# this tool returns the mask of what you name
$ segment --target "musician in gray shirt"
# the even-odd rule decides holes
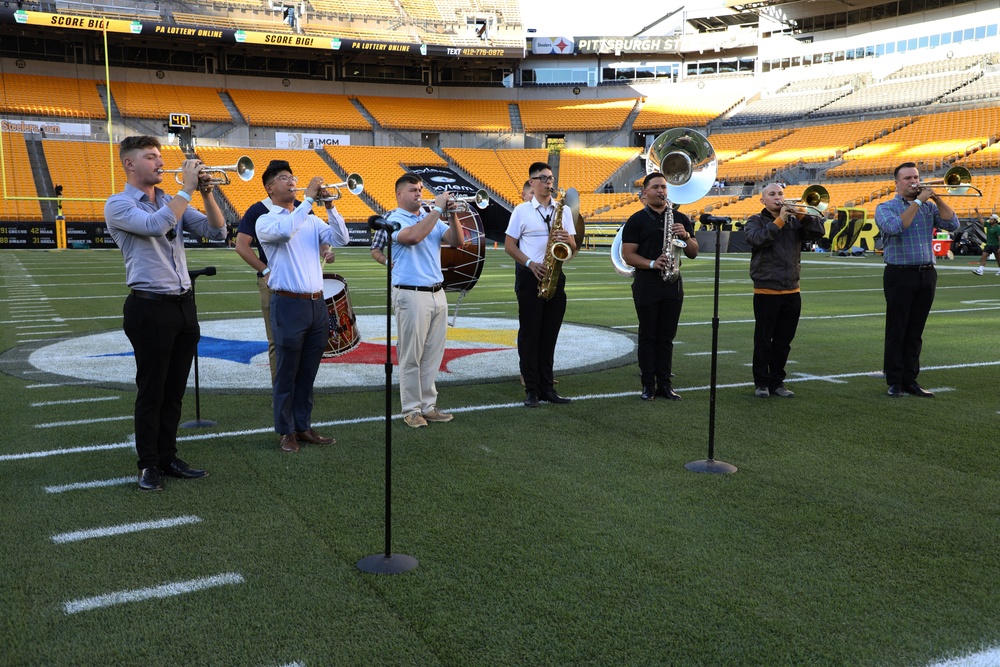
[[[140,490],[162,490],[164,475],[188,479],[207,476],[207,471],[194,469],[177,457],[176,436],[187,379],[200,335],[183,244],[183,231],[216,240],[226,239],[225,219],[211,192],[210,178],[200,160],[185,160],[182,165],[183,185],[174,198],[157,187],[162,181],[163,165],[158,139],[147,136],[125,137],[118,149],[126,177],[125,191],[111,196],[105,204],[105,218],[112,238],[123,253],[129,294],[123,308],[123,328],[134,349],[136,368],[135,436],[138,459],[138,485]],[[208,216],[188,206],[196,189],[200,192]]]

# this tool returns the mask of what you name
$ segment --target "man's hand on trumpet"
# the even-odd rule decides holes
[[[211,178],[210,174],[203,174],[204,164],[201,160],[195,159],[185,159],[181,165],[182,183],[182,190],[186,192],[190,195],[197,189],[201,189],[201,183],[202,177],[209,179]]]
[[[310,181],[307,187],[305,188],[303,196],[310,198],[314,201],[317,200],[323,184],[323,177],[319,176],[315,176]]]

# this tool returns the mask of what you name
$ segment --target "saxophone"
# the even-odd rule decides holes
[[[687,248],[687,243],[680,239],[676,238],[673,228],[674,220],[672,204],[668,198],[664,221],[664,233],[662,254],[666,257],[665,265],[661,270],[661,277],[663,281],[674,283],[680,278],[680,256],[683,248]]]
[[[556,232],[563,229],[562,218],[562,213],[566,200],[565,196],[556,202],[546,248],[543,265],[545,269],[545,275],[538,283],[538,297],[548,301],[554,296],[561,274],[561,269],[563,262],[569,259],[572,251],[568,243],[555,241]]]

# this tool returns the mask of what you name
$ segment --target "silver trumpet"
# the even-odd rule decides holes
[[[364,182],[361,176],[356,173],[351,173],[344,182],[320,185],[320,190],[332,191],[332,193],[326,197],[318,198],[317,201],[327,202],[336,201],[342,197],[341,188],[345,187],[351,194],[360,195],[364,189]],[[292,192],[301,192],[307,188],[293,188]]]

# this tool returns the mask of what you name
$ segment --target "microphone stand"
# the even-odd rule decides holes
[[[396,574],[405,572],[417,567],[419,563],[416,558],[401,554],[393,554],[391,548],[391,487],[392,381],[391,337],[391,307],[392,267],[391,250],[392,244],[391,231],[388,231],[389,238],[385,247],[386,263],[386,348],[385,375],[385,538],[384,553],[368,556],[358,561],[356,565],[359,570],[373,574]]]
[[[735,466],[725,462],[716,460],[714,448],[715,440],[717,377],[718,334],[719,326],[719,303],[720,281],[721,247],[721,230],[723,221],[714,221],[716,232],[715,255],[714,290],[714,308],[712,322],[712,340],[710,386],[710,400],[708,446],[708,459],[692,461],[683,465],[686,469],[693,472],[717,474],[729,474],[734,473],[739,469]]]
[[[212,427],[217,425],[217,421],[201,419],[200,408],[199,356],[197,344],[196,346],[194,360],[194,367],[196,414],[196,419],[182,423],[179,427],[186,428]],[[217,273],[215,266],[193,271],[188,271],[191,282],[191,299],[195,300],[195,286],[196,278],[202,275],[211,276]]]

